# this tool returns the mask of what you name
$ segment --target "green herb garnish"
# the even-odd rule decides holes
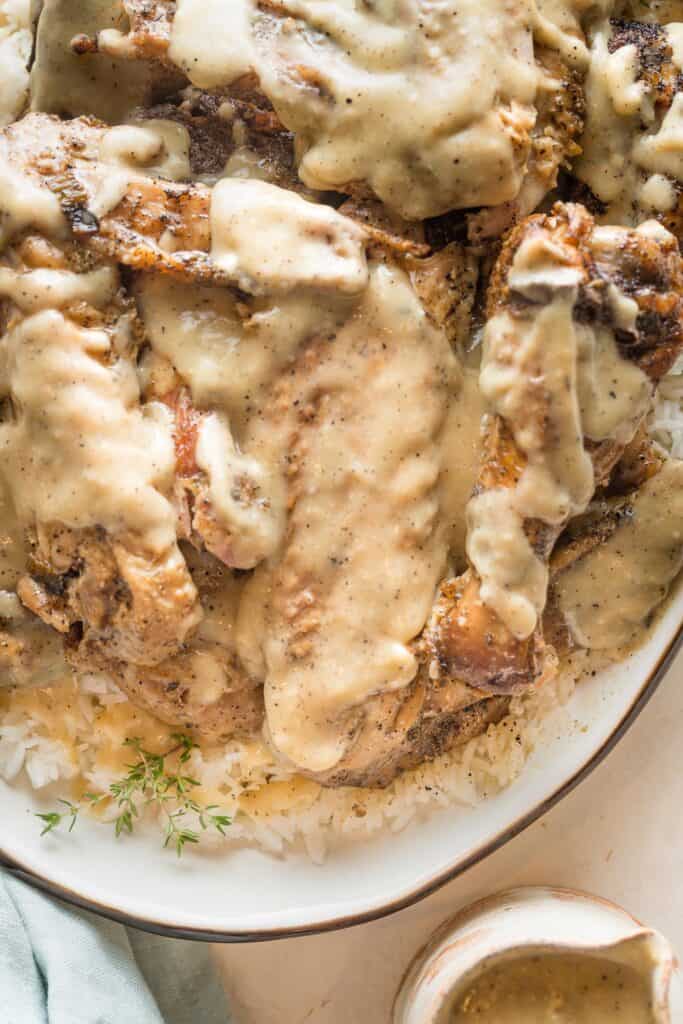
[[[65,805],[69,810],[66,812],[56,812],[56,811],[35,815],[44,822],[44,826],[41,832],[41,836],[44,835],[60,825],[63,819],[70,819],[68,831],[72,831],[76,822],[77,817],[81,807],[61,798],[58,802]]]
[[[200,784],[197,780],[183,773],[183,766],[187,764],[196,745],[187,735],[173,733],[174,746],[163,754],[154,754],[144,749],[139,738],[126,739],[125,744],[137,754],[137,760],[127,766],[127,774],[120,780],[111,784],[105,793],[86,793],[78,805],[62,799],[58,802],[66,807],[65,811],[52,811],[35,815],[43,822],[42,836],[68,822],[68,832],[72,831],[83,806],[94,806],[106,800],[114,801],[119,811],[113,823],[116,836],[133,833],[135,821],[148,806],[155,806],[164,819],[164,847],[173,846],[180,857],[186,844],[198,844],[202,832],[214,830],[224,836],[231,820],[227,815],[216,813],[218,805],[202,806],[190,795]],[[173,755],[178,755],[179,770],[174,773],[167,770],[166,759]],[[196,815],[200,831],[184,827],[188,813]]]

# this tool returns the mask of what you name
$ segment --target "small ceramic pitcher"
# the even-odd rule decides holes
[[[654,1020],[659,1024],[683,1024],[683,994],[676,956],[667,940],[658,933],[645,927],[622,909],[606,900],[570,890],[549,888],[522,888],[488,898],[464,910],[442,928],[409,968],[394,1005],[393,1024],[446,1024],[456,990],[460,990],[469,975],[472,980],[483,962],[502,956],[548,953],[588,954],[632,967],[643,973],[650,987]]]

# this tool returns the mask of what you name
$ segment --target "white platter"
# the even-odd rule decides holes
[[[157,832],[115,840],[110,830],[83,819],[74,833],[40,837],[34,812],[43,808],[26,788],[0,784],[0,808],[6,825],[0,847],[7,868],[31,883],[81,906],[137,926],[167,934],[216,941],[254,941],[348,926],[393,912],[429,893],[506,842],[551,807],[590,772],[625,732],[654,691],[682,638],[683,586],[679,589],[643,646],[626,660],[580,685],[568,706],[547,719],[544,738],[519,779],[503,792],[472,809],[457,806],[436,811],[397,834],[385,834],[364,843],[355,842],[330,853],[323,866],[313,865],[303,853],[278,858],[250,849],[229,850],[218,855],[191,852],[180,860],[160,846]]]

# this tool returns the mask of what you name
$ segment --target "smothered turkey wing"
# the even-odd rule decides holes
[[[604,482],[648,410],[654,383],[672,366],[683,342],[683,311],[681,261],[675,239],[656,222],[634,229],[597,226],[583,207],[558,205],[551,214],[531,217],[511,233],[503,249],[491,283],[480,385],[493,410],[479,480],[468,509],[468,550],[471,566],[464,576],[443,583],[424,642],[437,678],[454,678],[493,692],[506,692],[531,685],[552,665],[552,656],[543,641],[539,621],[547,596],[548,560],[557,536],[570,517],[584,511],[597,485]]]

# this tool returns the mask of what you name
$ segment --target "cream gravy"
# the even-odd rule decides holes
[[[10,148],[5,137],[0,134],[0,253],[15,234],[28,227],[34,227],[53,237],[65,233],[66,225],[58,199],[47,188],[42,188],[30,180],[22,170],[12,163]]]
[[[68,271],[44,268],[19,272],[5,266],[0,266],[0,297],[7,298],[24,313],[35,313],[43,310],[62,309],[78,302],[86,302],[96,308],[113,299],[119,287],[118,273],[114,266],[106,266],[89,273],[78,274]]]
[[[191,176],[189,155],[190,141],[187,128],[173,121],[153,118],[141,122],[114,126],[103,135],[99,150],[99,159],[103,164],[127,169],[134,172],[143,171],[145,175],[164,178],[172,181],[189,180]]]
[[[655,1024],[654,1001],[649,974],[628,965],[589,955],[540,953],[502,961],[487,968],[457,996],[448,1020],[450,1024],[541,1024]]]
[[[252,293],[286,291],[299,287],[325,288],[352,294],[362,291],[367,283],[367,269],[364,247],[365,233],[359,225],[326,206],[309,202],[294,193],[263,181],[224,178],[214,186],[211,203],[211,254],[216,264],[238,280],[244,290]]]
[[[74,175],[88,194],[88,209],[99,218],[104,217],[116,207],[133,183],[150,176],[176,181],[191,179],[189,157],[189,133],[183,125],[161,119],[150,119],[143,122],[115,126],[102,134],[97,147],[93,146],[94,139],[89,140],[91,149],[86,146],[79,154],[79,160],[73,162],[72,168]],[[161,235],[159,243],[163,249],[169,233]],[[171,234],[170,243],[172,249],[173,241]]]
[[[536,553],[525,532],[525,521],[532,518],[557,527],[585,509],[594,491],[592,460],[584,448],[584,438],[629,440],[646,410],[652,389],[645,374],[619,354],[612,331],[575,323],[573,313],[579,278],[569,259],[565,260],[560,248],[535,235],[523,242],[515,256],[509,276],[510,288],[534,303],[517,315],[503,310],[486,323],[480,386],[493,411],[505,421],[527,462],[517,482],[511,486],[488,489],[473,497],[468,506],[467,553],[481,580],[481,596],[518,638],[531,635],[547,600],[548,571],[545,561]],[[619,320],[632,314],[628,299],[615,295]]]
[[[31,26],[31,0],[0,0],[0,61],[1,77],[0,100],[0,127],[11,122],[20,116],[27,101],[29,80],[28,67],[33,45],[33,36]]]
[[[4,480],[0,477],[0,591],[13,591],[18,579],[25,569],[26,563],[26,555],[23,529],[17,519],[12,500],[11,494]]]
[[[491,0],[484,8],[475,0],[384,0],[380,4],[332,3],[321,0],[287,0],[280,16],[259,12],[251,0],[232,0],[228,17],[224,0],[179,0],[172,30],[170,56],[199,87],[226,85],[253,68],[284,124],[296,133],[300,177],[314,189],[338,189],[356,181],[367,181],[379,197],[404,217],[418,219],[459,207],[498,203],[514,198],[521,184],[529,149],[529,133],[535,121],[534,101],[539,77],[533,58],[532,26],[535,8],[531,0],[510,4],[504,0]]]
[[[159,66],[149,62],[121,59],[103,54],[76,55],[71,48],[71,40],[81,33],[91,36],[109,29],[125,29],[127,22],[122,4],[117,0],[89,0],[85,3],[68,0],[52,0],[43,4],[37,30],[35,59],[30,78],[30,105],[32,110],[56,113],[63,116],[93,115],[111,124],[124,121],[136,107],[148,105],[156,85],[161,81],[170,88],[175,80],[177,86],[182,86],[182,75],[171,75]]]
[[[633,152],[634,159],[643,169],[651,173],[672,178],[679,181],[683,180],[683,93],[677,93],[674,97],[672,103],[656,133],[643,137],[636,141]]]
[[[129,529],[142,536],[151,549],[162,549],[175,542],[175,517],[170,504],[161,492],[171,487],[174,459],[171,431],[160,408],[152,406],[139,410],[137,380],[131,363],[113,356],[112,340],[105,330],[81,327],[52,308],[25,317],[5,333],[0,350],[0,363],[5,394],[15,403],[15,417],[0,425],[0,470],[10,489],[20,522],[25,526],[56,521],[74,527],[102,525],[116,533]]]
[[[235,300],[227,290],[182,284],[157,275],[140,275],[134,288],[152,347],[172,363],[190,387],[195,404],[203,408],[217,407],[229,415],[232,429],[240,437],[246,419],[256,412],[272,384],[296,354],[302,344],[318,334],[333,334],[354,306],[355,298],[319,295],[314,292],[295,291],[277,298],[259,298],[250,303],[249,312],[238,311]]]
[[[227,527],[236,539],[233,546],[238,553],[240,568],[252,568],[275,550],[280,539],[284,525],[282,502],[276,503],[275,496],[281,489],[272,478],[278,471],[262,465],[254,458],[240,451],[233,438],[227,417],[219,413],[212,413],[204,418],[199,428],[196,449],[196,464],[206,473],[212,507],[218,521]],[[248,500],[244,500],[243,491],[248,489]]]
[[[345,320],[368,280],[362,229],[327,207],[316,206],[273,185],[252,181],[223,180],[215,186],[211,202],[212,257],[248,290],[268,294],[251,302],[249,312],[226,292],[215,288],[196,289],[144,274],[138,282],[138,300],[154,350],[169,360],[189,384],[196,404],[216,411],[202,423],[197,449],[197,463],[206,472],[215,512],[240,540],[247,565],[254,565],[274,552],[285,528],[286,493],[280,460],[285,457],[273,438],[248,438],[247,426],[299,348],[313,337],[333,332]],[[236,480],[246,479],[260,499],[242,505]]]
[[[232,0],[228,3],[217,0],[180,0],[176,6],[169,52],[170,58],[198,88],[209,89],[228,84],[250,71],[254,60],[251,25],[254,12],[248,0]]]
[[[297,766],[313,771],[329,769],[339,761],[349,744],[361,705],[372,694],[407,686],[418,669],[409,645],[428,618],[436,585],[445,570],[448,543],[439,513],[439,478],[445,458],[440,443],[450,395],[458,388],[459,370],[444,335],[431,327],[404,274],[380,265],[372,268],[369,286],[361,304],[330,345],[321,342],[304,360],[292,381],[293,413],[302,408],[304,415],[293,420],[289,452],[291,509],[282,553],[267,570],[268,584],[256,584],[268,594],[263,646],[266,675],[265,693],[269,733],[275,747]]]
[[[535,35],[538,41],[544,45],[559,52],[569,64],[585,70],[588,65],[590,57],[583,30],[583,22],[594,20],[596,16],[610,14],[614,7],[614,0],[537,0],[536,5]]]
[[[673,182],[683,181],[683,95],[676,94],[670,107],[663,117],[655,112],[656,95],[641,77],[640,58],[635,44],[625,45],[610,53],[608,44],[613,29],[606,20],[596,26],[592,34],[590,66],[585,84],[586,118],[582,142],[583,154],[574,166],[577,176],[588,184],[597,197],[610,204],[608,219],[634,225],[650,212],[663,213],[673,209],[678,198]],[[672,46],[674,64],[683,69],[683,25],[675,23],[665,26],[666,41]]]
[[[623,520],[609,539],[560,574],[554,585],[555,598],[575,640],[581,646],[600,649],[622,646],[637,639],[653,610],[660,604],[683,565],[683,462],[673,459],[664,463],[660,472],[644,484],[635,497],[631,514]]]

